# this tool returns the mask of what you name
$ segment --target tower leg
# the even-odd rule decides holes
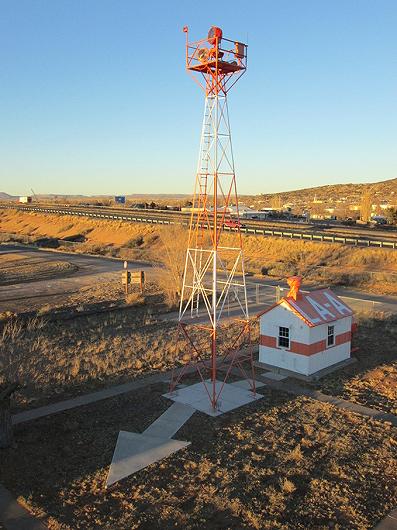
[[[218,401],[224,385],[234,365],[247,377],[246,371],[241,363],[238,350],[241,340],[245,341],[245,335],[249,320],[241,234],[238,210],[238,201],[227,100],[225,93],[215,93],[206,97],[194,198],[190,224],[188,246],[186,257],[179,317],[179,321],[193,353],[191,363],[196,364],[199,375],[203,381],[210,379],[205,385],[213,411],[219,407]],[[232,311],[238,314],[236,326],[237,338],[230,351],[223,357],[229,361],[224,380],[217,389],[218,356],[221,352],[222,333],[218,327],[224,311],[232,303],[236,304]],[[206,351],[197,347],[203,342],[211,349]],[[200,317],[200,324],[194,325],[193,317]],[[252,358],[245,355],[243,362],[252,362]],[[237,219],[231,215],[236,208]],[[236,233],[232,244],[230,235]],[[193,333],[189,331],[188,327],[195,328]],[[196,339],[201,333],[203,340]],[[229,229],[225,236],[225,227]],[[203,377],[204,369],[207,377]]]

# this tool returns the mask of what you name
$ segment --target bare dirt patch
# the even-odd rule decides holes
[[[263,389],[264,399],[219,418],[210,418],[197,412],[178,433],[176,438],[193,442],[188,448],[124,480],[108,491],[103,488],[119,430],[141,432],[171,404],[161,397],[165,385],[156,386],[18,426],[14,446],[1,453],[2,482],[37,515],[46,517],[52,530],[80,529],[235,528],[300,530],[313,529],[370,529],[394,507],[397,499],[396,435],[390,427],[306,398],[291,399],[286,395]]]
[[[359,323],[359,331],[354,342],[359,349],[354,354],[357,359],[357,363],[322,379],[317,387],[326,393],[339,396],[347,400],[362,404],[366,406],[397,415],[397,316],[385,318],[362,318]]]
[[[5,285],[28,282],[36,281],[53,278],[62,277],[68,274],[72,274],[78,270],[77,266],[65,260],[60,259],[48,261],[42,258],[34,258],[15,253],[10,253],[6,254],[0,254],[0,285]]]

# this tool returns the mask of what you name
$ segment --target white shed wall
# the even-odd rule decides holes
[[[282,304],[280,304],[260,318],[260,334],[278,338],[279,328],[281,326],[290,328],[290,339],[305,343],[308,343],[309,339],[309,328],[304,322],[287,307]]]
[[[335,336],[351,331],[352,316],[342,318],[331,323],[327,323],[311,328],[306,324],[286,306],[281,304],[261,317],[260,322],[260,335],[278,338],[279,326],[289,327],[290,333],[290,340],[309,345],[322,341],[326,343],[329,325],[335,325]],[[343,344],[327,348],[323,351],[312,355],[306,355],[290,352],[289,350],[259,345],[259,361],[271,365],[305,375],[309,375],[349,358],[351,349],[351,342],[349,341]]]

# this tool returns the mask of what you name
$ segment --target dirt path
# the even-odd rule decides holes
[[[29,279],[23,278],[18,282],[6,285],[0,285],[0,312],[5,311],[19,312],[23,310],[31,310],[47,304],[60,303],[70,295],[77,292],[83,287],[96,286],[101,282],[106,282],[110,280],[119,280],[123,264],[121,260],[102,258],[76,254],[55,252],[9,245],[0,245],[0,257],[9,255],[20,257],[18,263],[23,262],[28,267],[41,263],[51,270],[47,265],[62,262],[68,264],[64,269],[64,274],[60,277],[63,271],[58,269],[54,275],[49,275],[44,280],[39,273],[36,280],[30,277]],[[129,269],[149,269],[140,263],[129,262]]]

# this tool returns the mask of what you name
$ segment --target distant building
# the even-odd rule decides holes
[[[238,209],[239,214],[241,215],[244,213],[248,212],[248,213],[253,211],[252,208],[247,206],[243,204],[239,204]],[[237,206],[233,205],[231,205],[227,208],[227,212],[231,214],[232,215],[237,215]]]
[[[20,196],[18,202],[23,204],[32,203],[32,197],[30,196]]]
[[[244,219],[260,220],[264,220],[268,218],[269,217],[269,213],[266,209],[264,210],[255,210],[245,211],[240,214],[240,217]]]
[[[202,212],[204,211],[204,209],[203,207],[197,208],[199,207],[182,207],[181,210],[181,212],[188,213],[195,212],[193,213]]]

